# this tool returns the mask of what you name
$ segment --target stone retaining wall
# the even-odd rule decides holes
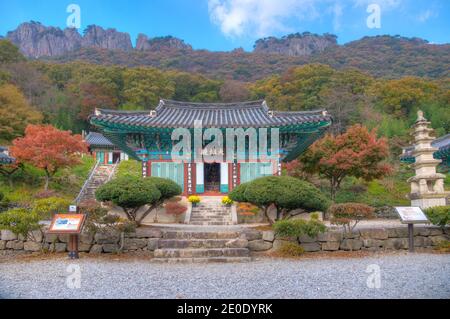
[[[157,247],[159,239],[163,236],[161,230],[154,228],[138,228],[135,233],[129,234],[125,234],[122,241],[121,235],[112,233],[106,234],[101,233],[93,234],[84,233],[80,236],[79,249],[80,252],[98,253],[116,253],[120,251],[124,252],[137,251],[154,251]],[[21,251],[36,252],[40,251],[57,252],[66,252],[69,235],[64,235],[44,234],[40,231],[34,231],[26,241],[22,235],[18,236],[7,230],[0,231],[0,255],[6,251]]]
[[[260,252],[272,250],[277,250],[284,242],[299,242],[306,252],[329,251],[333,251],[342,250],[346,251],[369,250],[400,250],[409,248],[408,231],[408,227],[396,227],[398,228],[361,229],[345,235],[340,231],[329,231],[312,238],[308,236],[302,236],[299,238],[276,238],[273,231],[246,231],[245,235],[249,242],[248,247],[250,250]],[[436,246],[442,241],[449,241],[449,228],[443,229],[436,227],[415,227],[414,232],[414,243],[415,247],[424,247],[424,248]]]
[[[248,249],[255,252],[261,252],[275,250],[288,241],[299,242],[306,252],[345,250],[343,251],[372,250],[395,250],[408,249],[408,231],[407,227],[367,229],[359,230],[350,235],[345,235],[340,231],[329,231],[314,238],[303,236],[299,238],[276,238],[274,231],[260,231],[249,229],[242,231],[241,238]],[[138,228],[133,234],[125,234],[123,238],[118,234],[108,234],[98,233],[94,235],[85,233],[80,236],[79,251],[93,253],[110,253],[140,251],[147,251],[151,252],[157,249],[163,234],[159,228]],[[39,231],[35,231],[25,240],[22,236],[18,236],[7,230],[1,230],[0,235],[0,255],[17,252],[36,252],[40,251],[59,252],[67,252],[68,235],[62,235],[44,234]],[[415,247],[431,247],[436,246],[442,241],[449,241],[449,228],[443,229],[436,227],[415,227],[414,231],[415,235],[414,239]]]

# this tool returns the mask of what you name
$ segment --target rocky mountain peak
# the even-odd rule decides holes
[[[307,32],[301,33],[303,34],[297,33],[288,35],[281,38],[271,37],[260,39],[255,42],[253,53],[278,54],[292,56],[309,56],[313,54],[322,52],[329,47],[337,46],[337,36],[330,34],[318,35]]]
[[[8,32],[6,38],[19,47],[20,51],[26,56],[33,58],[59,56],[83,47],[90,47],[108,49],[131,50],[132,46],[130,36],[126,33],[119,32],[114,29],[109,29],[105,30],[99,26],[91,25],[85,31],[82,37],[77,30],[72,28],[61,29],[56,27],[47,27],[38,22],[32,21],[30,22],[22,23],[16,30]]]
[[[192,45],[186,44],[183,40],[176,38],[172,36],[161,37],[149,38],[143,34],[139,34],[137,39],[136,46],[136,50],[143,51],[158,51],[170,49],[185,50],[192,50]]]

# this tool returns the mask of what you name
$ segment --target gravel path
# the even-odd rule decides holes
[[[249,263],[225,264],[206,264],[168,265],[152,264],[145,260],[113,261],[115,260],[86,258],[75,262],[60,257],[55,259],[30,261],[19,260],[0,263],[0,298],[7,298],[446,298],[450,298],[450,255],[397,253],[345,259],[335,258],[290,260],[282,259],[262,259]],[[72,270],[81,269],[81,288],[70,289],[67,285],[67,268],[72,265]],[[381,288],[368,288],[367,281],[370,274],[365,271],[369,268],[376,272],[379,265]]]

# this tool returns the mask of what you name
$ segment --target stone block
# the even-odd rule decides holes
[[[156,250],[157,248],[158,250],[159,240],[161,239],[157,238],[150,238],[149,240],[148,238],[147,249],[147,250],[152,251]]]
[[[266,251],[272,248],[273,244],[269,242],[259,239],[259,240],[248,241],[248,249],[252,250],[253,251]]]
[[[304,243],[313,243],[317,242],[317,237],[311,237],[307,235],[303,235],[299,237],[299,242],[303,244]]]
[[[41,230],[36,230],[29,232],[28,236],[30,240],[36,242],[41,243],[43,239],[43,234]]]
[[[352,251],[356,251],[361,249],[363,245],[363,244],[362,240],[356,239],[351,239],[347,238],[342,241],[340,247],[341,250]]]
[[[343,238],[346,239],[356,239],[360,238],[360,232],[357,230],[355,230],[350,233],[343,233]]]
[[[148,244],[148,240],[143,238],[126,238],[124,239],[123,248],[125,250],[136,250],[141,249],[147,246]]]
[[[305,252],[313,252],[320,251],[321,249],[321,245],[317,242],[314,242],[310,243],[302,243],[301,245],[304,249]]]
[[[360,232],[361,237],[367,239],[372,239],[383,240],[388,238],[388,231],[384,229],[361,229]]]
[[[87,244],[92,244],[94,239],[94,234],[85,232],[81,234],[79,239],[80,241],[80,243]]]
[[[70,235],[66,234],[60,234],[62,235],[58,235],[58,241],[62,243],[66,243],[66,245],[69,241]]]
[[[228,248],[246,248],[248,245],[248,240],[240,238],[236,238],[238,239],[233,239],[227,242],[226,242],[225,246]]]
[[[65,243],[54,243],[49,245],[49,250],[50,252],[61,253],[66,252],[67,248],[67,244]]]
[[[326,232],[324,233],[319,233],[317,237],[318,241],[323,242],[340,242],[342,239],[342,233],[340,232]]]
[[[162,232],[160,229],[148,227],[141,227],[136,229],[135,234],[137,238],[161,238],[162,236]]]
[[[95,243],[100,244],[116,244],[119,242],[120,238],[120,234],[118,233],[111,233],[107,232],[109,233],[96,233],[94,237],[95,241]]]
[[[7,242],[3,240],[0,240],[0,250],[5,250],[6,248],[6,244]]]
[[[339,250],[340,244],[340,242],[336,241],[331,241],[329,242],[322,242],[322,250],[327,251],[335,251]]]
[[[23,250],[24,246],[24,242],[19,240],[15,240],[13,241],[8,241],[6,244],[6,248],[16,250]]]
[[[262,234],[262,238],[263,240],[273,242],[275,239],[275,235],[274,231],[263,231]]]
[[[430,230],[429,228],[430,232],[429,236],[434,236],[441,235],[443,234],[443,230],[439,228],[430,228]]]
[[[432,233],[431,232],[430,228],[426,227],[421,227],[419,228],[418,229],[418,235],[421,236],[428,236]]]
[[[108,253],[117,253],[119,250],[119,245],[117,244],[103,244],[103,252]]]
[[[44,237],[44,241],[47,243],[53,243],[58,242],[58,235],[54,234],[52,234],[46,233]]]
[[[13,241],[18,239],[18,236],[11,231],[9,230],[1,230],[1,240],[8,241]]]
[[[25,241],[23,249],[26,251],[34,251],[32,252],[40,251],[42,248],[42,244],[37,242],[31,241]]]
[[[245,230],[242,234],[243,237],[249,241],[254,241],[262,239],[262,233],[258,231],[254,230]]]
[[[369,248],[379,247],[383,247],[384,246],[384,242],[385,241],[376,239],[368,238],[363,240],[364,247]]]
[[[409,247],[408,238],[390,238],[384,241],[384,248],[387,249],[392,249],[396,250],[403,249],[408,249]]]
[[[101,254],[103,251],[103,246],[98,244],[93,244],[89,252],[91,254]]]
[[[296,243],[293,241],[286,240],[280,239],[275,239],[273,243],[272,249],[275,251],[279,250],[284,244],[292,242]]]
[[[92,245],[90,244],[83,243],[79,243],[78,247],[78,251],[81,252],[89,252],[91,248]]]
[[[448,238],[444,236],[432,236],[428,237],[431,241],[432,246],[438,246],[441,242],[446,241],[448,241]]]

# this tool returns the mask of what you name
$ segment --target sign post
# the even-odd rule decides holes
[[[65,234],[69,235],[68,247],[70,259],[79,259],[78,248],[78,239],[82,229],[86,216],[85,214],[55,214],[53,218],[49,229],[47,233],[54,234]]]
[[[423,212],[420,207],[395,207],[396,210],[400,217],[401,222],[408,225],[409,249],[410,252],[414,252],[414,224],[420,224],[429,223],[429,221]]]

